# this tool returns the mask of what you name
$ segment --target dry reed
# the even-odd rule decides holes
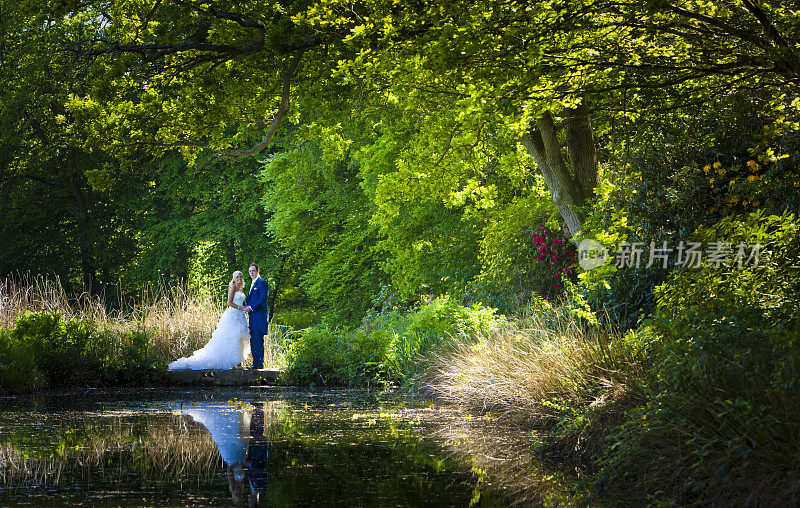
[[[620,359],[609,352],[609,345],[616,338],[607,330],[582,324],[567,314],[544,316],[532,316],[523,321],[524,327],[514,326],[485,335],[477,342],[458,345],[454,350],[437,356],[428,385],[435,395],[448,402],[463,405],[472,410],[497,412],[514,420],[546,424],[551,421],[566,407],[597,406],[622,399],[628,394],[627,378],[633,366],[620,364]]]

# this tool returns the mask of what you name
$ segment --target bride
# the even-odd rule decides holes
[[[211,336],[211,340],[202,348],[193,352],[191,356],[178,359],[168,365],[168,370],[175,370],[188,369],[192,370],[215,369],[231,369],[241,364],[250,355],[250,336],[247,319],[244,310],[245,295],[243,291],[244,283],[243,273],[237,270],[233,274],[228,291],[227,306]]]

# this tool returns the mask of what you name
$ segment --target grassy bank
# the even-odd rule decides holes
[[[207,296],[196,296],[180,287],[162,287],[150,294],[138,295],[135,303],[120,311],[111,312],[102,298],[86,294],[71,296],[64,291],[58,281],[39,278],[7,279],[0,284],[0,391],[13,393],[74,386],[111,386],[159,383],[168,363],[201,347],[208,341],[224,308],[222,303]],[[277,366],[284,360],[278,344],[269,343],[265,360],[269,366]]]

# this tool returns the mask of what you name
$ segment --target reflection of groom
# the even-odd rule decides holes
[[[269,286],[267,282],[259,276],[259,266],[254,263],[249,266],[249,273],[252,279],[251,287],[247,299],[247,306],[244,310],[249,313],[250,342],[253,359],[252,369],[262,369],[264,366],[264,336],[267,332]]]
[[[250,506],[255,506],[259,503],[261,494],[265,491],[268,485],[267,461],[268,457],[268,439],[264,432],[265,417],[263,403],[257,403],[253,412],[250,423],[250,439],[248,445],[245,461],[245,474],[249,481],[251,492],[248,500]]]

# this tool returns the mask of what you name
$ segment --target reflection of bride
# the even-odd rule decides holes
[[[227,406],[207,405],[198,405],[181,411],[208,430],[226,466],[230,491],[235,500],[241,499],[244,491],[245,480],[248,480],[251,492],[248,500],[251,505],[258,504],[260,497],[266,489],[268,482],[267,470],[268,442],[264,433],[265,419],[263,404],[256,404],[254,411]]]
[[[250,355],[249,330],[247,320],[244,310],[244,304],[245,296],[243,291],[244,283],[243,274],[239,271],[235,271],[229,286],[227,305],[209,342],[202,348],[196,351],[189,357],[179,359],[169,364],[168,369],[173,370],[188,369],[192,370],[215,369],[230,369],[241,364]]]
[[[234,407],[223,407],[207,405],[200,405],[187,409],[183,409],[180,413],[190,415],[194,421],[200,424],[208,430],[226,466],[229,487],[234,498],[238,500],[242,498],[245,476],[244,468],[250,435],[250,425],[251,413],[246,410],[241,410]]]

